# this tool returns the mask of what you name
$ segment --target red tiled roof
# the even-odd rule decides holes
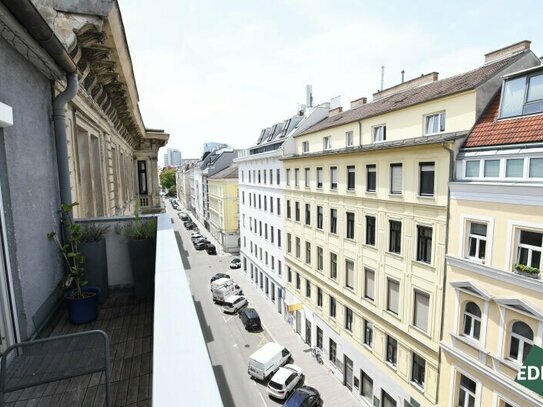
[[[471,131],[464,144],[463,148],[504,145],[524,143],[543,142],[543,114],[504,119],[498,119],[501,93],[498,91],[486,110]]]

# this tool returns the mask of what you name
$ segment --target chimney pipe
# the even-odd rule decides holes
[[[405,71],[403,69],[401,72],[401,83],[404,83],[404,75]]]
[[[310,85],[306,85],[306,105],[309,109],[309,107],[313,107],[313,102],[312,89],[312,85],[308,84]]]
[[[384,73],[385,67],[383,66],[381,66],[381,83],[380,90],[382,91],[384,88]]]

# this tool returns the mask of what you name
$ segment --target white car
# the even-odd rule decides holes
[[[300,381],[302,377],[302,370],[299,366],[292,364],[288,364],[283,367],[279,368],[270,380],[267,387],[268,394],[275,398],[284,400]]]
[[[245,297],[243,296],[236,295],[232,295],[225,299],[222,306],[223,312],[228,313],[235,313],[240,309],[248,304],[248,303]]]

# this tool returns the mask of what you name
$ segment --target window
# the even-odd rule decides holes
[[[245,193],[246,192],[242,191],[242,204],[245,204]]]
[[[309,280],[306,280],[306,294],[305,294],[307,298],[310,298],[311,296],[311,284]]]
[[[279,229],[277,229],[277,245],[280,249],[281,245],[281,230]]]
[[[389,231],[390,229],[389,238],[389,252],[400,254],[401,252],[401,222],[392,220],[389,220]]]
[[[291,209],[290,200],[288,200],[286,201],[287,211],[287,219],[290,219],[291,217]]]
[[[261,181],[261,172],[262,171],[258,170],[258,182],[260,185]]]
[[[387,310],[397,315],[399,314],[399,282],[391,279],[387,279]]]
[[[295,221],[300,221],[300,204],[299,202],[295,202]]]
[[[412,368],[411,381],[420,387],[424,389],[425,375],[425,360],[421,357],[415,353],[413,353],[412,360]]]
[[[481,319],[481,310],[475,303],[470,301],[465,304],[463,315],[463,321],[462,334],[473,339],[478,341],[480,337]]]
[[[299,168],[295,168],[294,173],[294,182],[296,187],[300,186],[299,185]]]
[[[425,263],[431,264],[432,242],[432,237],[433,231],[431,227],[417,226],[417,261],[425,262]]]
[[[376,218],[373,216],[366,216],[366,244],[368,245],[375,246],[376,228]]]
[[[273,215],[274,210],[273,197],[270,196],[269,202],[270,208],[270,213],[272,213]]]
[[[317,287],[317,306],[322,307],[323,303],[323,299],[322,290],[320,287]]]
[[[351,131],[347,131],[346,134],[346,147],[349,147],[354,145],[354,141],[353,132]]]
[[[470,161],[466,161],[465,168],[465,176],[466,178],[470,178],[479,177],[480,171],[480,161],[478,160],[468,160]]]
[[[292,281],[292,271],[290,267],[287,267],[287,274],[288,282],[291,283]]]
[[[292,241],[291,234],[289,233],[287,233],[287,253],[291,253],[292,249]]]
[[[419,163],[419,192],[420,196],[434,196],[434,186],[435,170],[435,166],[433,162],[426,163]]]
[[[299,237],[296,237],[295,240],[296,244],[295,248],[295,252],[296,258],[300,258],[301,254],[301,241]]]
[[[319,229],[323,229],[323,207],[321,206],[317,206],[317,228]]]
[[[486,224],[479,223],[473,222],[469,222],[468,227],[469,233],[468,231],[467,251],[466,256],[473,259],[480,260],[484,262],[485,258],[486,248],[487,226]]]
[[[366,168],[367,182],[366,191],[369,192],[375,192],[376,190],[376,165],[367,165]]]
[[[365,372],[361,371],[361,384],[360,393],[363,398],[369,403],[371,404],[373,401],[373,381]]]
[[[529,172],[529,177],[531,178],[535,178],[535,177],[539,178],[543,177],[543,158],[532,158],[530,159]]]
[[[317,246],[317,269],[318,271],[322,271],[323,269],[323,248]]]
[[[147,178],[146,161],[144,160],[139,160],[138,163],[138,176],[139,192],[142,196],[147,194]]]
[[[330,233],[336,234],[337,232],[337,209],[331,209],[330,212]]]
[[[323,332],[321,328],[317,326],[316,329],[316,345],[321,351],[323,348]]]
[[[364,280],[364,297],[371,300],[372,301],[374,300],[375,292],[375,273],[374,271],[367,268],[365,268],[364,271],[365,275]]]
[[[277,215],[281,215],[281,206],[280,199],[281,198],[277,197]]]
[[[484,177],[488,178],[489,177],[499,177],[500,171],[500,160],[485,160],[484,163]]]
[[[332,252],[330,252],[330,277],[334,279],[337,279],[337,254]]]
[[[354,262],[351,260],[345,260],[345,285],[347,288],[354,289],[355,282],[354,281]]]
[[[309,203],[306,203],[305,206],[305,223],[306,225],[310,225],[311,223],[311,207]]]
[[[305,261],[307,264],[311,264],[311,243],[307,241],[305,243]]]
[[[390,193],[393,194],[401,194],[402,192],[402,164],[391,164],[390,167]]]
[[[323,150],[330,150],[332,147],[331,140],[331,136],[328,136],[323,138]]]
[[[266,174],[267,174],[266,170],[263,170],[263,183],[266,184],[267,182],[267,178]]]
[[[386,391],[382,389],[381,392],[382,403],[382,407],[397,407],[397,404],[394,398],[391,397]]]
[[[317,189],[322,188],[323,184],[323,171],[322,167],[318,167],[316,168],[317,180]]]
[[[348,331],[352,332],[353,318],[353,312],[350,308],[346,307],[345,308],[345,323],[344,328]]]
[[[413,325],[428,333],[429,308],[429,300],[430,298],[428,294],[415,290],[414,295],[414,306]]]
[[[463,375],[460,375],[460,380],[458,394],[458,400],[457,407],[475,407],[476,391],[477,383]]]
[[[386,141],[386,126],[384,125],[381,125],[373,127],[373,141],[375,142],[379,142]]]
[[[304,171],[304,186],[307,188],[311,187],[310,186],[310,168],[305,168]]]
[[[244,180],[244,172],[242,169],[241,174],[241,181],[243,184]]]
[[[336,358],[337,346],[335,342],[330,337],[329,342],[329,359],[334,365],[336,362]]]
[[[269,183],[270,185],[273,184],[273,171],[271,168],[269,171]]]
[[[280,183],[280,169],[276,169],[276,184],[279,185]]]
[[[355,189],[355,166],[347,166],[347,190],[352,191]]]
[[[347,222],[346,227],[346,238],[350,239],[354,239],[355,221],[355,214],[351,212],[346,212],[346,218]]]
[[[506,177],[509,178],[521,178],[523,177],[524,169],[524,159],[507,159],[506,162]]]
[[[309,151],[309,142],[307,141],[303,141],[302,144],[302,153],[308,153]]]
[[[503,86],[500,115],[501,118],[529,114],[538,113],[543,111],[543,74],[540,72],[534,74],[510,79],[505,81]]]
[[[537,269],[541,269],[541,257],[543,242],[543,233],[525,230],[519,230],[519,242],[517,248],[517,254],[516,263]]]
[[[369,347],[372,348],[373,340],[373,325],[370,321],[366,320],[364,320],[364,324],[363,341],[364,344]]]
[[[397,362],[397,341],[393,338],[387,334],[386,339],[386,361],[391,364],[391,365],[396,366]]]
[[[330,297],[330,303],[329,316],[333,318],[337,317],[336,316],[336,301],[334,297]]]
[[[333,190],[337,189],[337,167],[333,166],[335,167],[330,167],[330,189]]]
[[[296,273],[296,289],[299,290],[301,289],[301,281],[300,274],[298,273]]]
[[[286,169],[286,185],[289,186],[290,186],[290,169]]]
[[[523,363],[528,353],[531,349],[533,345],[533,332],[531,328],[525,323],[521,321],[515,321],[512,326],[510,336],[510,340],[509,353],[508,358],[520,364]]]
[[[439,112],[441,113],[433,114],[425,116],[425,134],[428,135],[446,131],[445,130],[445,112]]]
[[[248,178],[250,184],[251,182],[251,172],[249,169],[248,174]]]
[[[282,263],[279,259],[277,262],[277,267],[278,275],[281,276],[282,276]]]

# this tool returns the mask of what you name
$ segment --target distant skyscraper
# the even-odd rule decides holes
[[[164,166],[174,166],[176,167],[181,165],[183,160],[182,159],[182,155],[180,150],[168,148],[166,153],[164,155]]]

